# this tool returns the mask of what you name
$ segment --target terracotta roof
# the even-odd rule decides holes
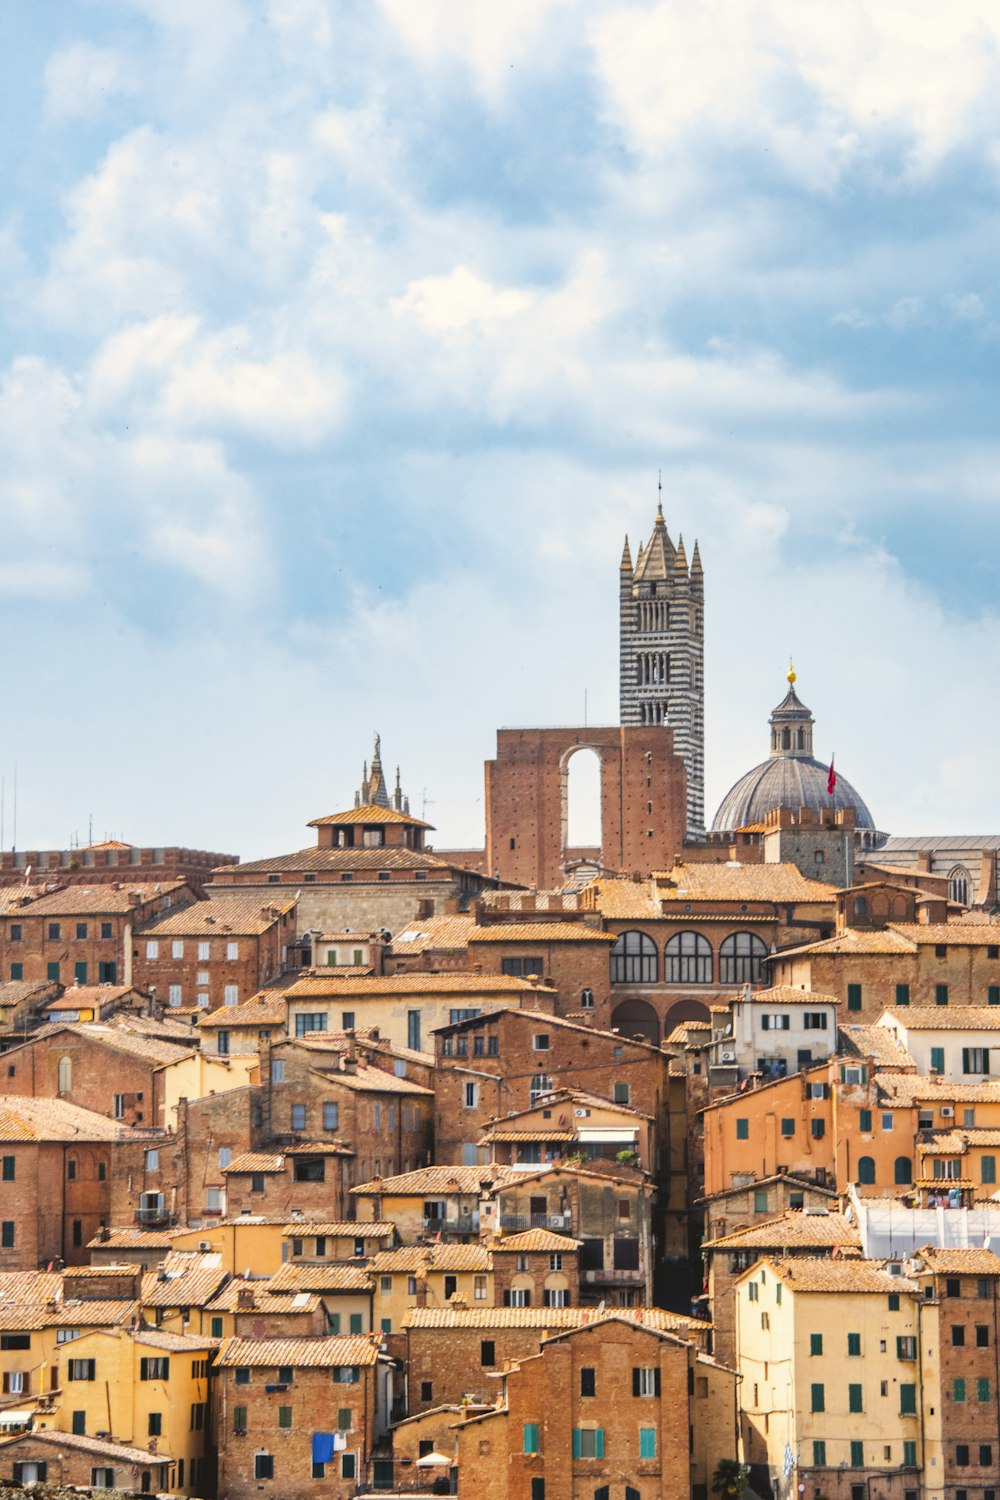
[[[582,1242],[541,1228],[534,1228],[527,1231],[505,1236],[501,1239],[493,1241],[491,1247],[493,1251],[530,1253],[535,1252],[570,1253],[580,1248]]]
[[[275,1271],[270,1279],[270,1290],[275,1293],[304,1292],[328,1293],[337,1292],[367,1292],[371,1290],[371,1280],[368,1267],[355,1265],[347,1262],[330,1262],[323,1264],[302,1264],[285,1262]]]
[[[936,1107],[953,1103],[1000,1102],[1000,1082],[969,1084],[956,1083],[903,1073],[878,1073],[875,1081],[885,1101],[890,1104],[912,1105],[926,1103]]]
[[[768,1004],[839,1005],[840,1001],[836,996],[822,992],[808,990],[788,985],[779,984],[751,993],[750,1000],[754,1003]],[[734,1003],[739,1003],[743,997],[736,994],[733,998]]]
[[[155,1467],[162,1464],[170,1465],[173,1461],[170,1455],[160,1450],[154,1452],[69,1432],[37,1429],[10,1439],[11,1445],[27,1438],[33,1443],[41,1442],[76,1450],[93,1456],[117,1461],[123,1465]]]
[[[395,1094],[433,1098],[433,1091],[412,1081],[371,1065],[359,1062],[353,1072],[325,1072],[320,1075],[331,1088],[342,1086],[356,1092]]]
[[[991,1031],[996,1032],[1000,1027],[1000,1008],[993,1006],[966,1006],[949,1004],[941,1006],[889,1006],[882,1016],[890,1016],[901,1028],[911,1031],[956,1030]]]
[[[113,1141],[119,1139],[160,1139],[147,1132],[123,1126],[108,1118],[60,1099],[47,1099],[10,1095],[0,1099],[0,1140],[13,1142],[40,1141]]]
[[[21,1331],[45,1328],[102,1327],[111,1328],[132,1322],[138,1313],[139,1303],[133,1300],[96,1299],[73,1299],[70,1303],[60,1300],[54,1309],[47,1301],[11,1304],[0,1302],[0,1328],[4,1331]]]
[[[591,927],[581,922],[523,922],[506,924],[492,923],[475,927],[469,939],[470,944],[520,942],[534,944],[543,944],[553,942],[588,942],[610,945],[616,941],[615,935]]]
[[[16,1005],[37,994],[54,988],[54,981],[8,981],[0,982],[0,1008]]]
[[[906,1067],[915,1070],[915,1064],[911,1056],[886,1027],[881,1025],[841,1024],[839,1028],[839,1039],[841,1047],[847,1054],[871,1059],[880,1067]]]
[[[930,1271],[938,1274],[988,1276],[1000,1276],[1000,1258],[992,1251],[981,1247],[959,1248],[941,1248],[927,1244],[916,1251],[913,1258],[921,1260]]]
[[[571,1130],[550,1126],[541,1121],[536,1129],[530,1130],[507,1130],[500,1128],[486,1128],[480,1138],[481,1143],[527,1143],[542,1140],[549,1142],[567,1143],[577,1140],[576,1134]]]
[[[224,1343],[215,1362],[216,1367],[274,1367],[289,1366],[294,1368],[317,1367],[364,1366],[375,1365],[378,1357],[378,1342],[368,1337],[302,1337],[298,1338],[262,1340],[239,1338],[231,1338]]]
[[[113,1026],[109,1022],[95,1021],[91,1022],[62,1022],[44,1030],[45,1037],[67,1032],[132,1056],[143,1058],[155,1064],[169,1064],[190,1056],[196,1049],[197,1038],[192,1032],[186,1044],[165,1041]],[[42,1031],[31,1034],[23,1045],[30,1046],[33,1040],[43,1035]]]
[[[168,1228],[153,1230],[124,1227],[99,1231],[87,1245],[89,1249],[117,1250],[122,1249],[158,1249],[169,1250],[175,1237],[190,1232],[180,1228]]]
[[[703,1249],[756,1249],[780,1251],[791,1247],[860,1246],[860,1238],[857,1228],[841,1213],[812,1214],[797,1210],[788,1210],[781,1214],[703,1243]]]
[[[785,1183],[795,1190],[805,1189],[827,1199],[836,1199],[838,1195],[835,1189],[821,1186],[806,1178],[790,1173],[774,1173],[738,1186],[729,1187],[695,1200],[699,1203],[715,1202],[750,1193],[765,1186],[777,1183]]]
[[[796,865],[788,863],[762,864],[727,863],[679,863],[668,872],[654,872],[652,877],[657,897],[666,905],[686,901],[746,901],[834,903],[836,891],[834,886],[806,878]]]
[[[333,999],[369,995],[374,996],[399,997],[417,993],[482,995],[491,994],[521,995],[536,992],[547,996],[555,994],[554,990],[543,985],[534,985],[530,981],[505,975],[485,975],[468,972],[435,973],[415,972],[360,978],[339,977],[333,969],[329,974],[310,975],[298,981],[284,992],[289,1001],[327,996]]]
[[[278,1153],[246,1152],[232,1158],[228,1167],[220,1169],[226,1173],[280,1173],[284,1171],[284,1156]]]
[[[510,1183],[521,1180],[524,1174],[512,1168],[501,1166],[457,1166],[431,1166],[385,1178],[372,1180],[351,1188],[352,1194],[390,1196],[419,1196],[427,1194],[475,1194],[492,1185]]]
[[[35,1303],[54,1299],[62,1294],[62,1273],[26,1270],[22,1271],[0,1271],[0,1305]]]
[[[776,961],[789,957],[809,954],[884,955],[914,954],[917,947],[901,933],[888,929],[881,931],[847,929],[829,938],[806,944],[780,950],[774,957]]]
[[[425,851],[415,851],[393,845],[374,848],[320,848],[313,846],[305,849],[236,865],[222,865],[213,871],[213,885],[223,888],[236,876],[278,873],[295,874],[309,872],[327,871],[334,874],[374,872],[386,869],[404,871],[437,869],[443,874],[457,867]]]
[[[600,878],[591,882],[585,889],[594,892],[596,909],[607,919],[648,921],[661,919],[662,913],[659,902],[652,897],[650,882],[638,883],[622,879]]]
[[[922,1155],[949,1155],[964,1154],[970,1148],[978,1146],[987,1146],[994,1147],[1000,1145],[1000,1129],[978,1128],[973,1127],[953,1129],[941,1132],[935,1132],[929,1140],[917,1143],[918,1153]],[[947,1187],[947,1181],[942,1180],[942,1186]]]
[[[277,1316],[285,1316],[316,1312],[323,1304],[318,1294],[301,1291],[293,1294],[273,1292],[268,1281],[233,1278],[204,1309],[210,1313],[253,1313]],[[252,1305],[244,1307],[239,1306],[239,1295],[248,1291],[252,1292],[253,1300]]]
[[[213,1011],[200,1017],[198,1024],[200,1028],[272,1025],[284,1026],[286,1018],[285,991],[261,991],[237,1006],[220,1006]]]
[[[916,1290],[914,1283],[900,1276],[890,1274],[880,1262],[855,1258],[838,1259],[803,1257],[785,1259],[766,1257],[766,1263],[791,1291],[842,1293],[893,1293]]]
[[[260,935],[268,930],[283,914],[295,909],[297,899],[277,898],[272,902],[263,902],[258,898],[219,895],[158,916],[142,926],[140,934],[143,939],[172,935],[195,938]]]
[[[339,813],[334,813],[311,820],[306,826],[315,827],[346,824],[353,825],[399,825],[429,829],[434,826],[408,814],[376,804],[364,804]]]
[[[212,1268],[201,1265],[161,1281],[159,1272],[149,1272],[142,1275],[141,1300],[144,1307],[205,1306],[217,1293],[228,1274],[221,1266]]]
[[[448,1272],[487,1272],[493,1267],[488,1247],[482,1244],[459,1244],[437,1243],[426,1247],[414,1246],[379,1253],[371,1259],[370,1268],[373,1274]]]
[[[138,1344],[176,1353],[194,1352],[218,1349],[219,1340],[208,1337],[201,1337],[193,1335],[179,1334],[156,1328],[144,1328],[131,1334],[133,1341]]]
[[[891,923],[892,930],[920,946],[941,944],[951,946],[973,946],[1000,945],[1000,923],[953,923]]]
[[[479,929],[473,916],[453,914],[430,918],[414,919],[393,937],[390,950],[393,956],[410,956],[433,950],[465,950],[470,935]]]
[[[47,1014],[60,1010],[74,1010],[84,1008],[98,1009],[105,1005],[112,1003],[136,992],[132,985],[74,985],[67,988],[62,997],[47,1004],[45,1010]],[[0,1004],[4,999],[0,993]]]
[[[293,1220],[286,1223],[282,1232],[285,1237],[306,1237],[318,1235],[335,1238],[379,1238],[396,1234],[396,1224],[391,1221],[319,1221]]]
[[[137,904],[133,897],[138,895],[140,905],[187,890],[186,882],[183,878],[155,883],[103,883],[92,886],[68,885],[55,892],[40,896],[22,909],[26,917],[71,917],[95,914],[123,914],[135,909]]]
[[[597,1308],[494,1307],[470,1308],[449,1304],[443,1307],[410,1307],[404,1315],[403,1328],[424,1329],[527,1328],[554,1332],[599,1321],[603,1316]],[[633,1323],[643,1324],[659,1331],[699,1334],[712,1326],[707,1322],[657,1308],[615,1308],[615,1315]]]

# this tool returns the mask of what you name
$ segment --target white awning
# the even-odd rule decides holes
[[[34,1409],[0,1410],[0,1426],[7,1426],[24,1425],[31,1421],[34,1414]]]
[[[609,1128],[589,1127],[581,1127],[577,1133],[580,1143],[605,1143],[612,1144],[616,1142],[634,1142],[638,1135],[638,1128],[618,1127]]]

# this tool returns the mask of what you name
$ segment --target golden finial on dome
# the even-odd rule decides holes
[[[789,663],[789,668],[786,677],[789,684],[793,687],[796,680],[797,673],[795,672],[792,658],[790,656]]]

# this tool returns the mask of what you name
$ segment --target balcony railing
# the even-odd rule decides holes
[[[150,1225],[159,1225],[168,1221],[169,1215],[164,1204],[157,1207],[141,1207],[136,1210],[136,1217],[139,1223]]]
[[[555,1231],[568,1231],[572,1229],[572,1214],[568,1212],[560,1214],[534,1214],[528,1215],[500,1214],[500,1225],[503,1230],[522,1231],[532,1228],[540,1228]]]
[[[645,1273],[639,1268],[630,1269],[614,1268],[595,1268],[583,1270],[583,1279],[589,1283],[610,1283],[643,1284],[645,1280]]]

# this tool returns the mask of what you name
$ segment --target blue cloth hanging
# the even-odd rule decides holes
[[[334,1453],[334,1437],[332,1433],[313,1432],[312,1437],[312,1463],[317,1464],[325,1464],[332,1461]]]

